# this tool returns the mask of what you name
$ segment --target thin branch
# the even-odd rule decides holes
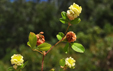
[[[41,70],[42,71],[43,71],[43,69],[44,59],[45,55],[43,55],[42,63]]]
[[[43,54],[41,51],[34,49],[31,50],[36,51],[42,54]]]
[[[71,25],[72,24],[68,23],[68,26],[66,30],[65,34],[62,39],[59,41],[54,45],[45,53],[46,52],[43,53],[37,50],[34,50],[40,52],[42,54],[43,54],[42,64],[41,69],[41,71],[43,71],[44,58],[48,52],[52,50],[53,46],[54,47],[59,43],[64,40],[65,35],[66,35],[67,31]]]
[[[68,23],[68,26],[65,32],[65,35],[63,36],[65,36],[68,30],[71,25],[72,24]]]
[[[68,23],[68,26],[66,30],[65,34],[61,40],[59,41],[48,50],[45,55],[55,46],[63,40],[67,32],[67,31],[71,25],[72,24]]]

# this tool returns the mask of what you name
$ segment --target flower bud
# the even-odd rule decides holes
[[[55,69],[53,68],[49,71],[55,71]]]
[[[44,32],[40,32],[40,34],[44,34]]]
[[[76,37],[77,38],[74,32],[71,31],[66,34],[66,38],[69,43],[76,41]]]
[[[37,39],[37,45],[39,45],[45,42],[45,37],[42,35],[40,35],[44,33],[42,32],[40,32],[40,33],[36,35]]]

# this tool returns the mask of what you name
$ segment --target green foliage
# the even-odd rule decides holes
[[[14,71],[16,70],[12,67],[9,67],[8,70],[10,71]]]
[[[80,17],[82,21],[78,24],[71,26],[70,30],[75,32],[77,36],[77,42],[81,43],[86,49],[85,53],[83,54],[79,54],[70,50],[69,49],[69,54],[72,54],[73,57],[76,58],[76,64],[75,69],[66,71],[113,71],[113,63],[112,59],[113,55],[112,54],[113,50],[112,46],[113,30],[113,23],[112,19],[113,15],[113,8],[112,10],[113,5],[113,1],[111,0],[75,0],[77,1],[71,0],[50,0],[46,2],[35,3],[31,1],[27,2],[23,2],[23,0],[15,0],[18,2],[10,2],[7,0],[0,0],[0,50],[0,71],[7,71],[8,67],[11,65],[10,62],[10,56],[15,53],[22,53],[22,56],[23,54],[25,60],[29,60],[28,61],[27,67],[22,71],[40,71],[40,64],[42,64],[38,61],[41,61],[42,57],[40,54],[33,52],[30,48],[22,44],[26,44],[26,41],[28,41],[28,35],[30,31],[35,31],[33,32],[37,33],[41,31],[44,31],[46,40],[52,43],[56,42],[57,40],[55,36],[60,31],[64,31],[67,26],[60,23],[58,19],[60,16],[61,11],[67,11],[69,5],[73,3],[74,2],[80,5],[83,9],[81,15],[80,13]],[[57,68],[54,70],[59,71],[59,66],[58,62],[60,58],[65,56],[65,57],[70,55],[60,55],[64,53],[64,52],[62,47],[66,46],[63,44],[56,47],[58,47],[59,48],[54,48],[48,55],[45,59],[45,60],[49,60],[44,64],[47,65],[44,69],[44,71],[49,70],[53,67]],[[108,60],[107,56],[108,57],[110,58]],[[56,3],[51,3],[54,2]]]
[[[62,67],[59,71],[63,71]]]
[[[61,11],[61,15],[63,19],[67,19],[67,13],[63,11],[62,13]]]
[[[60,66],[65,66],[65,59],[64,58],[59,60],[61,61],[59,62]]]
[[[86,50],[85,49],[80,43],[72,43],[71,46],[74,51],[82,53]]]
[[[75,19],[69,22],[72,24],[77,24],[82,20],[79,18],[75,18]]]
[[[36,33],[30,32],[29,36],[29,40],[27,44],[29,45],[27,46],[31,46],[32,49],[36,47],[37,39],[36,35],[34,34]]]
[[[29,42],[28,40],[27,44],[30,48],[31,46]]]
[[[64,36],[65,35],[61,32],[59,32],[56,36],[58,40],[61,40]]]
[[[46,51],[50,49],[51,48],[51,44],[47,43],[43,43],[36,47],[37,50],[42,51]]]
[[[32,49],[36,49],[40,51],[46,51],[50,49],[51,48],[51,44],[47,43],[40,44],[40,45],[36,47],[37,39],[36,35],[34,34],[36,33],[30,32],[29,37],[29,42],[28,40],[27,45],[31,47]]]
[[[69,43],[66,43],[65,47],[64,48],[65,53],[67,54],[69,50]]]
[[[69,22],[69,18],[68,20],[66,12],[62,11],[64,12],[61,12],[62,19],[61,17],[60,20],[63,24],[65,24]]]

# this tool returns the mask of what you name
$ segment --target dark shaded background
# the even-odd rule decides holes
[[[52,68],[54,68],[58,71],[60,69],[59,62],[58,64],[60,58],[71,56],[77,60],[75,69],[71,70],[69,69],[66,71],[113,71],[113,0],[49,0],[45,1],[37,0],[32,0],[28,1],[24,0],[16,0],[12,1],[8,0],[0,0],[0,71],[9,71],[6,69],[11,66],[10,59],[12,58],[10,58],[13,54],[18,53],[22,54],[24,56],[24,60],[29,62],[28,63],[26,67],[25,67],[23,71],[40,71],[41,67],[41,61],[42,57],[41,54],[32,51],[27,45],[28,38],[29,32],[40,33],[38,32],[43,31],[47,43],[48,42],[52,44],[52,45],[59,40],[56,39],[56,34],[59,32],[65,32],[67,25],[61,24],[60,20],[58,19],[62,16],[59,14],[63,11],[67,11],[69,6],[74,2],[82,6],[82,12],[79,17],[80,17],[82,21],[79,24],[71,26],[68,31],[73,31],[76,33],[77,37],[77,42],[82,43],[86,50],[84,54],[81,54],[77,53],[70,49],[68,54],[64,54],[63,48],[65,43],[62,43],[56,46],[45,58],[44,71],[48,71]]]

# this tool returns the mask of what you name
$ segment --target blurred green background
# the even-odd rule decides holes
[[[9,71],[7,70],[11,65],[10,60],[12,55],[18,53],[23,55],[24,56],[24,60],[28,62],[27,66],[22,70],[25,71],[40,71],[41,69],[41,64],[42,56],[40,53],[34,52],[27,46],[28,36],[30,32],[38,33],[43,30],[46,41],[47,42],[51,43],[53,45],[58,41],[56,38],[56,34],[59,32],[65,32],[66,29],[68,25],[65,25],[60,22],[59,19],[61,17],[60,13],[63,11],[67,11],[69,6],[74,2],[81,6],[82,6],[82,12],[79,17],[80,17],[82,21],[78,24],[76,25],[72,25],[69,29],[69,31],[73,31],[76,33],[77,37],[77,42],[82,43],[86,50],[84,54],[77,53],[70,49],[68,54],[64,54],[63,47],[65,46],[65,42],[58,45],[53,49],[49,52],[45,58],[44,67],[44,71],[48,71],[52,68],[56,68],[54,69],[57,71],[60,69],[59,62],[59,60],[64,57],[65,58],[71,56],[77,61],[76,64],[75,69],[70,70],[69,68],[67,71],[113,71],[113,0],[43,0],[45,1],[39,0],[0,0],[0,71]]]

